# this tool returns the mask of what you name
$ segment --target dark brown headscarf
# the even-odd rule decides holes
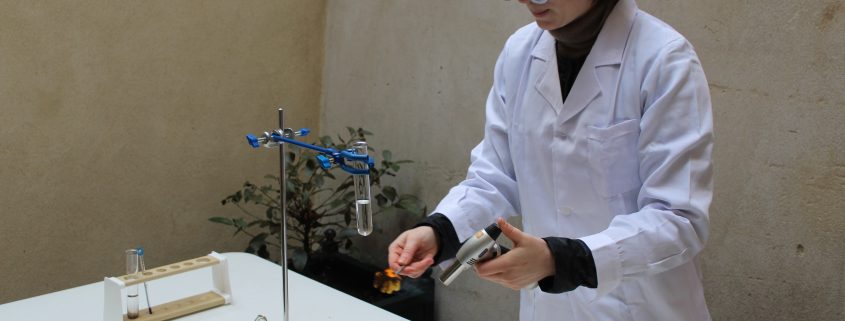
[[[556,40],[556,55],[558,66],[558,71],[563,101],[565,102],[580,70],[607,18],[619,0],[594,0],[593,7],[581,16],[561,28],[549,31]]]
[[[586,56],[592,47],[605,21],[612,11],[618,0],[594,0],[593,7],[585,13],[568,24],[560,28],[550,31],[551,35],[556,39],[556,46],[558,55],[562,55],[568,58],[577,58]]]

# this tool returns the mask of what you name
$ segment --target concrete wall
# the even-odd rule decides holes
[[[638,5],[675,26],[695,44],[711,83],[717,139],[715,158],[717,189],[712,213],[711,240],[703,256],[706,292],[714,320],[843,320],[845,314],[845,229],[845,149],[842,143],[845,139],[845,55],[845,6],[842,1],[690,1],[642,0]],[[363,126],[376,133],[371,145],[392,149],[396,156],[413,159],[417,163],[403,169],[397,182],[401,189],[421,195],[432,208],[447,191],[464,177],[469,151],[482,137],[484,100],[489,89],[493,64],[508,34],[532,19],[517,1],[363,1],[328,1],[325,68],[321,122],[324,133],[341,132],[346,125]],[[517,317],[516,293],[487,284],[474,277],[464,277],[448,288],[437,287],[437,314],[440,320],[513,320]],[[388,240],[410,225],[412,218],[381,217],[376,220],[384,230],[382,235],[364,239],[359,244],[383,252]],[[383,263],[385,254],[374,254],[372,259]]]
[[[257,181],[277,167],[275,152],[250,150],[242,135],[276,126],[276,106],[288,106],[288,123],[314,127],[318,125],[325,9],[324,1],[107,1],[0,1],[0,245],[0,303],[99,281],[125,272],[123,250],[141,245],[147,247],[147,266],[156,266],[217,251],[241,251],[247,240],[231,238],[231,230],[207,221],[210,216],[235,214],[232,209],[221,207],[219,200],[239,188],[245,179]]]

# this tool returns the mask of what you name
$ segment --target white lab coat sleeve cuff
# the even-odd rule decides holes
[[[602,233],[598,233],[580,239],[590,248],[595,263],[597,282],[597,289],[584,288],[591,293],[590,300],[593,301],[607,294],[617,287],[621,281],[622,277],[621,266],[621,250],[618,244],[610,237]]]

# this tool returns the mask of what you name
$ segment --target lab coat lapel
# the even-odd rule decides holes
[[[540,73],[535,84],[535,89],[546,101],[554,111],[561,123],[571,118],[585,108],[600,92],[599,82],[595,72],[596,64],[592,53],[587,57],[565,102],[563,100],[562,96],[555,49],[555,41],[549,32],[543,32],[532,54],[535,58],[536,68],[540,69]]]
[[[559,123],[564,123],[585,108],[594,98],[598,96],[601,91],[598,79],[596,75],[595,65],[590,63],[591,60],[589,55],[581,69],[566,100],[563,105],[562,113],[558,117]]]
[[[543,32],[540,37],[537,44],[533,50],[532,55],[535,59],[535,67],[539,72],[534,86],[539,95],[544,98],[548,106],[553,109],[556,115],[559,114],[563,106],[561,90],[557,68],[557,63],[555,53],[555,39],[547,32]]]
[[[607,19],[590,53],[587,57],[566,100],[563,104],[561,112],[558,116],[559,123],[564,123],[579,113],[585,108],[597,97],[603,93],[611,93],[615,91],[616,80],[618,76],[600,81],[597,75],[599,68],[615,67],[620,65],[626,47],[628,36],[632,27],[637,8],[633,0],[620,0],[617,5]],[[558,86],[557,92],[560,93],[559,80],[557,80]],[[612,99],[606,103],[614,103]]]

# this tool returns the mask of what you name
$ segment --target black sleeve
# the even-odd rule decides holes
[[[429,226],[433,228],[438,242],[438,252],[434,258],[435,264],[439,264],[443,261],[454,258],[461,244],[458,238],[455,230],[450,220],[444,215],[440,213],[435,213],[425,218],[422,222],[421,222],[413,227],[424,226]]]
[[[597,279],[595,265],[591,251],[587,245],[581,240],[558,237],[547,237],[543,238],[550,250],[555,264],[555,274],[539,281],[538,284],[541,290],[548,293],[561,293],[574,290],[579,286],[585,286],[589,288],[597,288]]]

